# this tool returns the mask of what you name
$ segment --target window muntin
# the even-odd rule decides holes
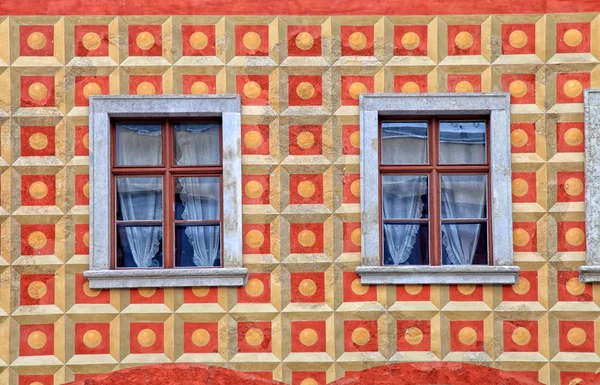
[[[380,195],[381,256],[383,265],[492,265],[491,244],[491,219],[487,217],[490,191],[489,164],[490,160],[488,118],[464,118],[454,119],[447,117],[440,119],[433,117],[426,119],[402,119],[388,118],[380,120]]]
[[[112,177],[111,186],[113,193],[111,216],[113,220],[111,239],[111,268],[162,268],[185,267],[211,267],[222,266],[222,177],[221,122],[216,120],[167,120],[157,121],[113,121],[111,140]]]

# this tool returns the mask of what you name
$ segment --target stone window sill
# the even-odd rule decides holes
[[[248,275],[248,269],[244,268],[183,268],[179,269],[141,269],[119,270],[88,270],[84,272],[84,276],[89,280],[90,287],[94,289],[129,288],[150,287],[184,287],[207,286],[242,286],[246,284]]]
[[[580,281],[585,283],[589,283],[600,282],[600,265],[585,265],[580,267],[579,271],[580,275]]]
[[[519,277],[519,267],[515,266],[476,266],[471,265],[467,266],[359,266],[356,271],[361,277],[361,283],[365,285],[388,284],[487,284],[512,285],[518,283]]]

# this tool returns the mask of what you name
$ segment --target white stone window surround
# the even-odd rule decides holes
[[[471,93],[465,94],[445,93],[433,94],[364,94],[360,96],[360,135],[361,229],[361,266],[356,268],[363,284],[516,284],[519,278],[519,267],[514,265],[512,230],[511,171],[510,127],[510,95],[506,93]],[[489,211],[493,217],[492,230],[493,265],[488,266],[476,265],[450,266],[380,265],[380,249],[379,164],[379,117],[386,115],[418,116],[469,115],[485,115],[490,115],[491,163],[490,167],[492,198]]]
[[[150,96],[107,95],[90,97],[89,110],[90,160],[90,243],[89,268],[83,275],[89,280],[90,288],[118,288],[196,286],[242,286],[247,282],[248,270],[242,267],[241,123],[241,104],[239,95],[156,95]],[[206,116],[222,117],[223,187],[222,195],[223,203],[223,242],[222,249],[223,267],[154,269],[110,269],[110,177],[110,118],[167,117],[208,117]]]
[[[586,242],[586,256],[585,265],[581,266],[579,270],[580,274],[580,281],[588,283],[600,282],[600,89],[588,89],[584,91],[584,105],[585,167],[585,212]]]

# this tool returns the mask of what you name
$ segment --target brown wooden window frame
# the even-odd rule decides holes
[[[223,119],[211,117],[209,118],[133,118],[111,119],[110,126],[110,222],[110,270],[185,269],[199,269],[223,267],[223,245],[224,239],[223,216]],[[117,220],[116,213],[117,206],[116,177],[147,177],[150,176],[162,176],[163,214],[163,220],[137,221],[129,221]],[[117,267],[117,234],[117,228],[119,224],[156,225],[162,223],[163,235],[162,240],[163,266],[150,268],[136,267]],[[162,155],[162,165],[154,166],[135,166],[117,165],[116,158],[116,128],[118,123],[161,123]],[[219,220],[175,220],[175,179],[179,177],[219,177]],[[177,225],[183,224],[194,225],[219,225],[220,247],[220,266],[175,266],[175,233]],[[217,123],[219,127],[219,163],[214,165],[176,165],[175,160],[175,124],[180,123]]]
[[[394,266],[384,264],[385,251],[384,238],[384,223],[394,223],[394,220],[383,220],[383,189],[382,181],[384,175],[428,175],[428,204],[429,214],[427,218],[401,220],[402,223],[427,223],[429,232],[429,266],[442,266],[441,226],[443,222],[448,223],[485,223],[487,230],[487,265],[479,266],[493,266],[493,246],[491,208],[492,197],[491,160],[491,155],[490,115],[462,115],[458,116],[448,115],[424,115],[396,116],[391,115],[382,117],[378,120],[379,126],[378,144],[379,188],[379,228],[380,262],[381,266]],[[440,176],[444,174],[463,174],[470,175],[474,174],[487,175],[486,198],[486,219],[441,218],[441,203]],[[484,120],[486,124],[485,136],[486,158],[486,164],[439,164],[439,121],[450,121],[454,122]],[[428,163],[399,165],[382,163],[383,140],[382,129],[384,122],[427,122],[427,141]]]

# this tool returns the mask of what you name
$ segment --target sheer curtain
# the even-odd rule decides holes
[[[117,178],[117,192],[119,208],[123,220],[127,221],[144,220],[162,220],[162,177],[129,177],[127,178]],[[117,128],[117,165],[153,165],[160,164],[162,149],[160,125],[130,125],[120,124]],[[135,263],[137,267],[158,267],[158,261],[154,258],[159,250],[163,229],[159,226],[134,227],[128,226],[124,228],[126,236],[124,240],[128,245]]]
[[[176,149],[176,162],[180,165],[205,165],[218,164],[220,155],[219,124],[178,124],[175,131]],[[182,177],[178,179],[182,186],[181,198],[184,206],[182,216],[183,220],[210,220],[219,218],[220,210],[220,187],[217,178]],[[197,266],[214,266],[220,257],[220,228],[216,226],[188,226],[184,231],[194,251],[193,263]]]
[[[394,218],[398,219],[421,218],[424,206],[422,196],[427,193],[427,176],[390,175],[382,177],[383,213],[384,220]],[[420,164],[427,163],[427,127],[410,127],[410,122],[399,126],[382,126],[382,163],[387,164]],[[416,243],[420,225],[416,224],[390,225],[385,224],[384,229],[385,242],[394,265],[405,264],[409,258]]]
[[[487,189],[487,175],[466,175],[441,175],[441,212],[442,218],[483,218],[485,214]],[[440,163],[445,164],[486,164],[485,131],[485,123],[470,122],[466,123],[448,122],[440,124]],[[446,250],[450,265],[472,265],[478,243],[482,225],[474,223],[475,224],[446,224],[442,226],[442,246]]]

